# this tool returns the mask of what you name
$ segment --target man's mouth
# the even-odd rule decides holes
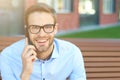
[[[36,41],[38,45],[42,46],[45,45],[48,40],[49,39],[44,39],[46,40],[38,40]]]
[[[43,43],[47,41],[48,40],[39,40],[37,42],[39,43]]]

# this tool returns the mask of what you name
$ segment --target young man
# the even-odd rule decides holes
[[[86,76],[85,71],[83,58],[81,53],[78,47],[77,47],[73,44],[66,41],[61,40],[54,38],[55,34],[57,33],[57,29],[56,16],[55,12],[52,8],[45,4],[41,3],[37,4],[36,4],[27,9],[26,13],[25,14],[25,22],[26,28],[25,26],[26,32],[26,38],[25,40],[21,40],[15,43],[3,50],[0,56],[0,63],[1,75],[3,80],[66,80],[67,77],[70,80],[86,80]]]

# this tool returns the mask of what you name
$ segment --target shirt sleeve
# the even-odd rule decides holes
[[[14,74],[11,68],[13,66],[9,63],[12,63],[9,61],[9,57],[6,56],[8,55],[3,54],[6,52],[2,52],[0,55],[0,68],[2,80],[19,80],[21,79],[17,79]]]
[[[70,80],[86,80],[86,74],[85,70],[83,57],[81,52],[80,49],[75,47],[74,50],[73,64],[73,70],[70,76]]]

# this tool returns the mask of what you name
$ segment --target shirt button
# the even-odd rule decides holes
[[[42,79],[45,80],[45,78]]]

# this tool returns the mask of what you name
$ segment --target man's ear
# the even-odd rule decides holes
[[[24,25],[24,29],[25,28],[28,26]]]

